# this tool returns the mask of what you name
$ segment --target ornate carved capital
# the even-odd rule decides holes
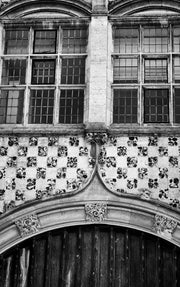
[[[102,145],[107,143],[108,142],[108,138],[107,133],[97,132],[89,132],[91,133],[87,133],[86,136],[87,141],[91,143],[97,143],[98,145]]]
[[[105,132],[90,132],[86,134],[86,140],[90,143],[95,143],[99,145],[103,145],[109,143],[113,145],[116,145],[117,140],[116,139],[116,138],[112,136]]]
[[[85,211],[86,219],[87,221],[98,222],[105,220],[107,217],[107,204],[96,202],[98,203],[89,203],[85,205]]]
[[[159,234],[162,235],[169,237],[171,237],[177,226],[177,221],[174,220],[170,218],[157,214],[156,213],[155,217],[153,229]]]
[[[29,236],[27,235],[33,234],[37,232],[38,232],[40,225],[39,219],[38,219],[37,215],[33,214],[24,217],[16,221],[15,220],[15,224],[17,228],[18,229],[21,236],[22,237]]]

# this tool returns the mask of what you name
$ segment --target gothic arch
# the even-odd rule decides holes
[[[121,226],[151,234],[162,238],[180,247],[180,226],[179,213],[162,205],[156,205],[148,201],[143,201],[139,199],[131,199],[128,197],[122,197],[120,201],[116,196],[109,195],[102,185],[100,189],[96,191],[96,195],[92,196],[92,192],[94,192],[97,181],[91,187],[87,187],[86,191],[79,193],[76,198],[72,197],[64,198],[60,196],[49,200],[30,202],[13,210],[1,215],[0,236],[0,254],[23,241],[36,235],[49,231],[65,227],[95,224],[102,224],[114,226]],[[95,178],[95,181],[99,180]]]

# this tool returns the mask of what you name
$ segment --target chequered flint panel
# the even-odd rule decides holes
[[[28,201],[41,200],[54,196],[68,194],[74,194],[85,186],[90,179],[94,169],[96,159],[91,157],[91,144],[83,137],[79,136],[65,137],[60,136],[42,137],[19,137],[5,136],[0,138],[0,213],[3,213]],[[108,142],[98,147],[99,151],[98,158],[98,171],[103,182],[109,190],[119,195],[132,194],[146,200],[154,200],[162,202],[174,208],[180,208],[180,138],[174,137],[142,136],[123,137],[111,138]]]
[[[114,144],[107,144],[101,147],[99,155],[99,173],[106,186],[113,191],[120,194],[130,194],[137,195],[146,200],[154,199],[165,203],[175,208],[180,208],[180,138],[174,137],[142,136],[136,137],[135,135],[130,137],[119,137]]]
[[[42,199],[61,194],[74,192],[82,188],[86,183],[88,181],[93,170],[94,162],[90,155],[90,146],[82,137],[1,137],[0,140],[0,213],[7,211],[23,203],[31,200]]]

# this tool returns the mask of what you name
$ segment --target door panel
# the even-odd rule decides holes
[[[48,239],[44,238],[40,238],[36,240],[33,240],[31,248],[31,253],[30,262],[31,270],[29,279],[30,281],[30,287],[34,287],[36,286],[41,287],[45,286],[45,279],[47,263],[46,258],[48,243]]]
[[[146,243],[144,247],[145,265],[145,271],[144,269],[145,277],[145,286],[150,287],[152,286],[157,287],[159,286],[158,280],[159,272],[159,267],[160,265],[158,251],[158,244],[159,240],[155,237],[149,237],[151,238],[146,238]]]
[[[180,268],[180,253],[179,248],[157,237],[127,228],[97,225],[84,226],[64,228],[46,233],[26,241],[12,249],[1,255],[0,260],[0,287],[86,287],[180,287],[180,276],[178,271]]]

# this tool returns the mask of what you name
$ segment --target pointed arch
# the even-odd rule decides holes
[[[97,199],[87,200],[85,196],[82,194],[74,200],[74,198],[54,198],[50,200],[32,202],[9,212],[1,216],[0,235],[0,254],[29,238],[53,230],[66,227],[74,226],[98,224],[104,224],[108,226],[115,226],[124,227],[145,232],[164,239],[180,247],[180,226],[179,215],[178,213],[163,206],[157,206],[150,202],[137,199],[130,200],[130,197],[122,197],[120,202],[115,195],[108,200],[108,194],[105,200],[103,195],[96,195]],[[154,223],[157,218],[157,224]]]

